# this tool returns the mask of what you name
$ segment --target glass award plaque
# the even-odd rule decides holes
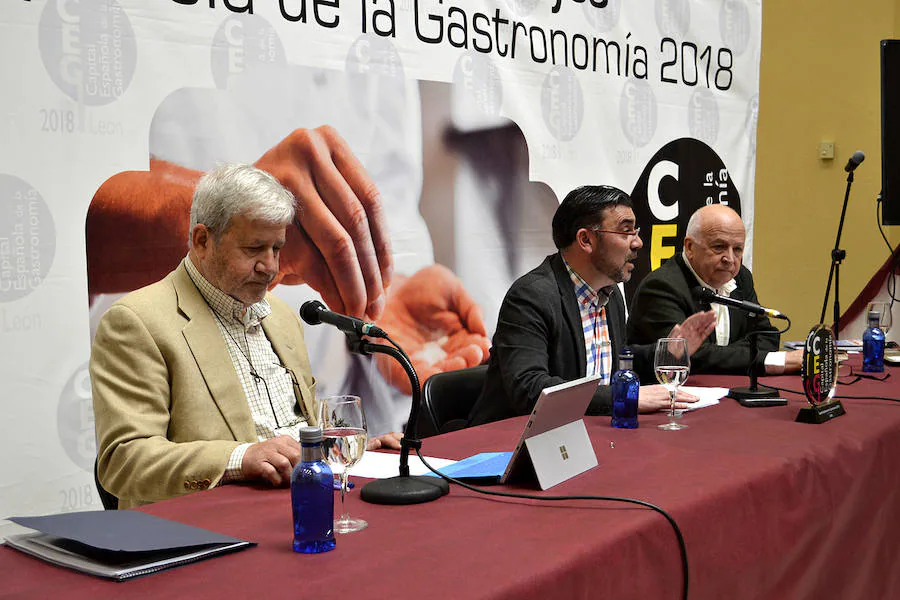
[[[803,389],[810,406],[801,409],[796,418],[797,422],[820,424],[846,413],[843,406],[835,397],[837,378],[837,356],[834,335],[830,328],[820,324],[813,327],[807,337],[804,349],[801,370]]]

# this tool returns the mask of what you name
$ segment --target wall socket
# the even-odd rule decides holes
[[[829,160],[834,159],[834,141],[820,141],[818,147],[818,157],[822,160]]]

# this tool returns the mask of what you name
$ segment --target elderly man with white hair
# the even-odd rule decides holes
[[[739,214],[727,205],[713,204],[697,210],[690,218],[685,235],[683,252],[669,260],[642,280],[633,298],[628,326],[628,338],[633,344],[650,343],[666,335],[673,325],[706,308],[692,295],[692,289],[700,285],[726,297],[758,303],[752,275],[742,264],[746,230]],[[692,371],[696,373],[746,373],[752,361],[758,374],[774,374],[799,371],[802,351],[778,352],[779,335],[767,318],[716,304],[711,307],[716,313],[716,329],[691,358]],[[751,358],[749,337],[756,333],[758,341],[758,355]]]

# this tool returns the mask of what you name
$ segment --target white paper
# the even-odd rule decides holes
[[[681,386],[680,390],[700,398],[697,402],[688,404],[688,408],[683,410],[687,412],[718,404],[720,399],[726,396],[729,392],[729,388],[713,387]]]
[[[350,469],[350,476],[356,476],[377,479],[393,477],[399,475],[400,454],[394,453],[367,451],[359,462]],[[430,471],[415,454],[410,454],[409,459],[410,475],[422,475]],[[426,456],[425,460],[434,468],[439,469],[452,464],[458,461],[448,459],[436,458]]]

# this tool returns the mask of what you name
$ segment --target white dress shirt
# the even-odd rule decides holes
[[[711,306],[716,316],[716,338],[718,346],[728,346],[730,342],[730,318],[728,307],[714,302]],[[686,265],[701,286],[712,290],[717,294],[728,298],[737,287],[735,280],[731,279],[720,288],[716,289],[704,281],[693,268],[684,251],[682,255]],[[764,363],[767,374],[780,374],[784,372],[786,351],[767,352]]]

